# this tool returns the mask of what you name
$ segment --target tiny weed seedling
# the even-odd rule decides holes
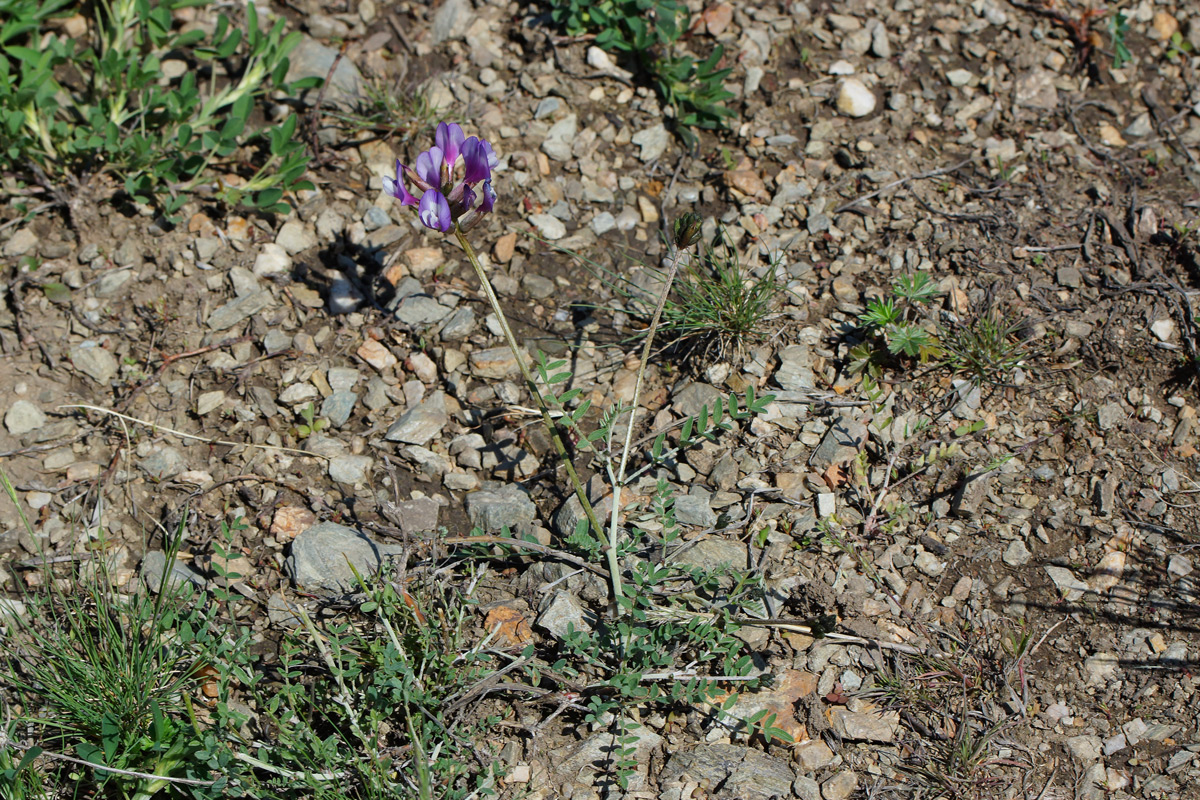
[[[288,431],[298,439],[304,439],[311,435],[325,430],[329,425],[328,420],[316,417],[316,409],[314,403],[310,402],[300,409],[299,414],[304,421]]]
[[[853,372],[867,374],[877,379],[881,376],[883,367],[893,359],[903,357],[923,363],[938,354],[938,343],[933,333],[918,321],[923,311],[938,295],[936,286],[925,272],[901,277],[893,286],[892,296],[875,298],[868,301],[867,311],[858,317],[863,326],[864,341],[850,350],[851,368]]]
[[[966,322],[944,323],[939,327],[938,339],[943,363],[952,373],[964,375],[976,385],[1010,385],[1015,371],[1029,360],[1035,353],[1033,343],[1022,334],[1027,325],[1025,321],[1005,314],[993,307]]]
[[[164,0],[151,6],[148,0],[124,0],[76,7],[71,1],[4,0],[6,22],[0,30],[0,166],[31,182],[50,183],[77,195],[99,174],[115,176],[133,201],[156,205],[171,219],[214,165],[239,174],[238,184],[217,180],[216,196],[228,203],[275,213],[287,213],[284,193],[312,186],[302,179],[307,163],[303,144],[295,139],[296,115],[258,135],[245,130],[254,103],[269,87],[294,90],[320,81],[284,86],[289,53],[300,41],[301,33],[283,34],[284,20],[262,28],[255,5],[246,6],[244,24],[220,14],[211,36],[198,29],[180,33],[173,15],[179,10],[204,3],[191,0]],[[80,43],[45,28],[48,17],[78,12],[90,15],[89,40]],[[235,153],[249,144],[262,144],[257,169],[230,162]],[[169,79],[163,73],[163,59],[183,56],[195,62],[179,78]],[[225,65],[231,68],[228,82],[217,77]]]
[[[692,128],[710,129],[721,128],[734,112],[722,104],[735,95],[724,88],[723,82],[732,70],[719,67],[724,54],[723,47],[717,44],[707,58],[698,61],[692,56],[681,51],[679,45],[689,27],[688,11],[684,3],[673,0],[551,0],[551,18],[571,36],[594,34],[596,46],[630,56],[654,84],[663,100],[674,112],[678,134],[692,147],[698,142]]]
[[[1122,11],[1115,11],[1109,17],[1109,31],[1113,49],[1113,69],[1121,69],[1132,60],[1132,55],[1128,48],[1125,38],[1129,30],[1128,18]]]

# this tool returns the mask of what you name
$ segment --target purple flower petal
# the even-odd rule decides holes
[[[484,182],[483,187],[483,200],[479,208],[482,213],[490,213],[493,209],[494,203],[497,196],[491,184],[490,180]]]
[[[430,190],[425,192],[421,198],[418,211],[420,220],[426,227],[444,232],[448,232],[451,228],[453,223],[450,209],[445,197],[438,190]]]
[[[415,172],[418,178],[430,187],[439,189],[441,185],[441,169],[443,162],[443,152],[439,147],[434,146],[418,155],[415,164]]]
[[[491,147],[485,142],[475,137],[471,137],[465,140],[462,150],[465,170],[464,180],[469,184],[475,184],[481,181],[491,180],[491,167],[488,156]]]
[[[383,186],[385,193],[399,200],[402,206],[418,205],[418,199],[409,193],[404,184],[404,173],[407,168],[397,159],[396,162],[396,176],[394,179],[388,176],[383,176]]]
[[[444,158],[444,163],[449,166],[452,170],[462,150],[465,135],[462,129],[458,124],[441,122],[437,127],[435,137],[437,147],[442,151]]]

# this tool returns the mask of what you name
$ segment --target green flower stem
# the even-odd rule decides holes
[[[454,231],[456,237],[477,274],[484,292],[499,322],[507,344],[512,352],[521,373],[536,404],[539,409],[556,451],[567,472],[586,517],[594,533],[600,540],[604,540],[604,530],[598,519],[568,452],[559,427],[555,422],[531,372],[522,355],[520,347],[486,273],[465,234],[456,223]],[[621,575],[614,534],[610,539],[606,553],[614,602],[622,596]],[[614,497],[614,533],[618,510]]]

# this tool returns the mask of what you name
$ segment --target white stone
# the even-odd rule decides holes
[[[974,79],[975,75],[968,70],[962,68],[951,70],[946,73],[946,78],[952,86],[961,87],[970,83]]]
[[[225,402],[225,393],[219,390],[202,393],[197,400],[197,407],[196,411],[199,416],[204,416],[218,408]]]
[[[1166,342],[1172,338],[1175,330],[1175,322],[1171,319],[1158,320],[1151,324],[1150,328],[1152,333],[1159,341]]]
[[[857,118],[870,114],[876,107],[876,98],[873,92],[857,79],[850,78],[842,82],[836,101],[837,110],[844,115]]]
[[[555,240],[563,238],[566,234],[566,229],[563,222],[550,214],[541,213],[529,216],[529,220],[547,240]]]
[[[853,75],[856,71],[855,66],[850,62],[846,60],[839,60],[831,64],[828,71],[830,75],[845,76]]]
[[[20,436],[42,427],[47,421],[46,415],[34,404],[26,400],[17,400],[9,409],[5,416],[5,424],[12,436]]]
[[[835,513],[836,507],[836,495],[832,493],[819,493],[817,496],[817,502],[818,518],[823,519],[831,516]]]
[[[253,271],[255,275],[261,276],[288,272],[293,264],[288,252],[281,246],[273,243],[262,244],[261,250],[255,261]]]

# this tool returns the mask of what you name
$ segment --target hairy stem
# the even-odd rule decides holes
[[[564,466],[590,526],[599,540],[604,541],[604,532],[571,459],[560,429],[553,419],[531,371],[522,355],[520,347],[486,273],[465,234],[456,224],[455,235],[479,278],[483,291],[499,322],[507,344],[513,354],[523,378],[539,410],[556,452]],[[621,575],[614,542],[610,541],[607,551],[609,574],[614,602],[622,596]],[[614,504],[614,519],[618,508]]]

